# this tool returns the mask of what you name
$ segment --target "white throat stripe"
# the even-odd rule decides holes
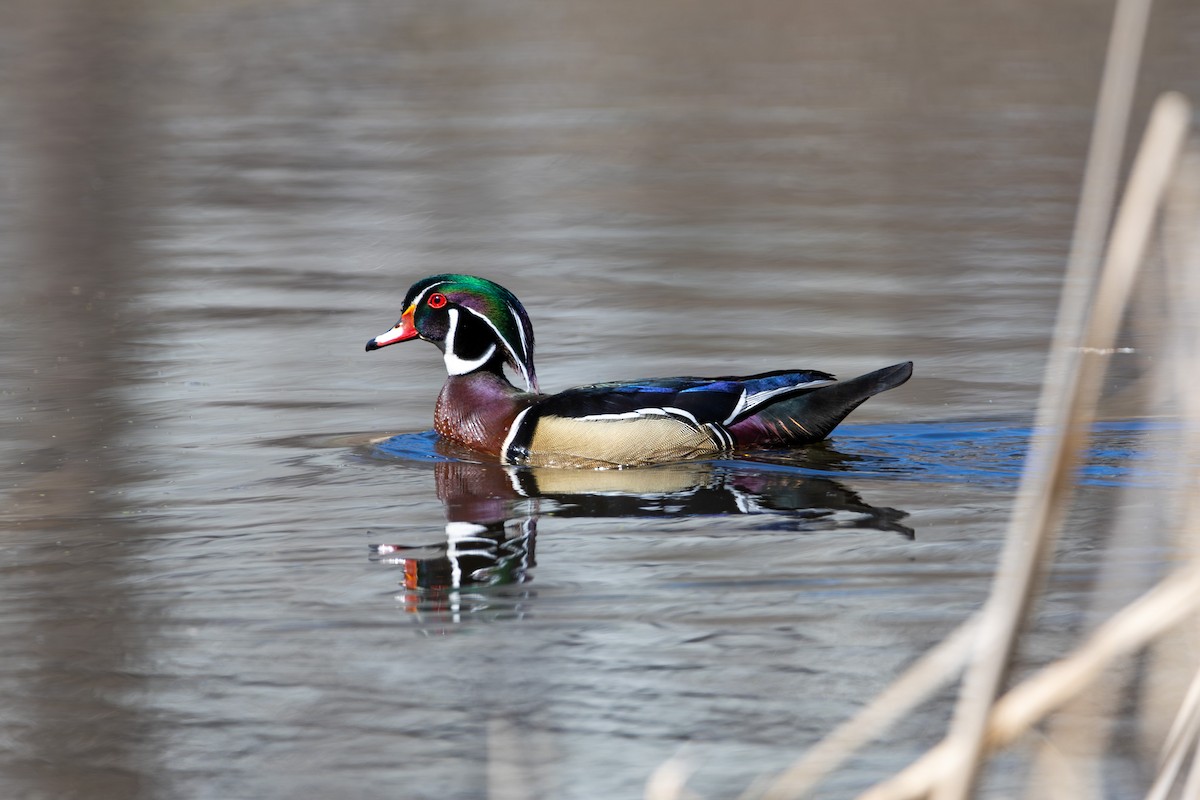
[[[494,323],[483,314],[468,307],[466,310],[473,314],[490,327],[507,352],[512,356],[512,360],[521,374],[526,384],[528,389],[532,390],[532,383],[525,367],[525,357],[516,353],[511,344],[501,333]],[[518,320],[518,329],[521,333],[523,346],[525,345],[523,329]],[[447,354],[451,349],[447,347]]]
[[[492,343],[480,358],[471,360],[461,358],[455,351],[456,338],[459,321],[459,311],[455,308],[449,308],[450,327],[445,342],[444,361],[449,375],[462,375],[470,373],[486,364],[493,356],[497,348]]]

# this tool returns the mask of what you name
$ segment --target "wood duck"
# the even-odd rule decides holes
[[[912,362],[893,365],[843,382],[828,373],[812,370],[766,372],[742,377],[679,377],[593,384],[546,396],[539,389],[533,360],[534,332],[525,308],[511,292],[489,280],[464,274],[440,274],[419,280],[407,291],[400,319],[391,329],[367,342],[367,351],[418,338],[434,343],[443,352],[448,378],[437,400],[434,428],[440,436],[513,465],[573,467],[613,467],[636,466],[712,456],[731,450],[804,445],[823,440],[853,409],[873,395],[903,384],[912,374]],[[526,386],[517,389],[504,374],[507,363]]]

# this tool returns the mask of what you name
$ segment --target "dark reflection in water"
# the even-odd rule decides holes
[[[574,470],[514,467],[459,459],[465,454],[427,434],[397,436],[378,445],[378,452],[419,458],[439,458],[433,465],[438,497],[444,505],[447,520],[443,539],[424,545],[372,544],[372,557],[402,569],[405,609],[423,616],[453,621],[483,612],[501,617],[522,615],[528,596],[469,594],[469,590],[522,584],[532,579],[538,518],[651,519],[760,515],[763,529],[792,531],[877,530],[914,538],[914,530],[901,522],[908,513],[892,508],[872,506],[842,483],[827,478],[799,475],[794,470],[764,469],[753,463],[700,461],[626,470]],[[819,465],[855,459],[825,447],[808,448]]]
[[[399,435],[370,446],[370,453],[413,466],[433,463],[438,497],[444,506],[447,523],[435,542],[419,545],[373,544],[371,556],[386,564],[403,567],[404,607],[427,618],[459,620],[465,615],[520,616],[527,610],[528,595],[470,593],[480,589],[526,583],[534,566],[538,518],[654,520],[752,515],[761,518],[760,531],[881,531],[916,538],[903,510],[871,505],[843,481],[879,478],[951,483],[1013,484],[1017,481],[1032,430],[1025,424],[1008,421],[964,421],[846,427],[846,442],[853,442],[853,452],[830,442],[798,449],[741,454],[736,459],[690,462],[627,470],[574,470],[512,467],[475,461],[476,455],[440,441],[433,432]],[[1159,483],[1164,479],[1143,469],[1139,441],[1146,435],[1170,435],[1172,424],[1160,421],[1122,420],[1097,423],[1093,449],[1078,478],[1084,486],[1108,487]]]

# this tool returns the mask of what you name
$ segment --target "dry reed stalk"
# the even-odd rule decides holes
[[[1185,140],[1190,114],[1188,102],[1177,93],[1166,93],[1156,102],[1120,207],[1087,324],[1080,344],[1075,381],[1066,389],[1052,415],[1056,422],[1037,449],[1042,464],[1035,463],[1032,453],[1023,484],[1028,502],[1019,504],[1010,528],[1002,567],[979,628],[974,663],[974,685],[964,685],[960,716],[944,741],[910,770],[862,795],[862,799],[916,797],[932,792],[933,799],[965,797],[971,792],[981,763],[988,750],[993,701],[983,699],[1003,678],[1040,566],[1041,551],[1060,519],[1094,415],[1101,378],[1170,179]],[[1030,543],[1019,523],[1028,524],[1036,534]],[[1029,479],[1041,477],[1040,485]],[[983,715],[975,729],[977,714]],[[937,780],[924,783],[933,774]]]
[[[834,732],[771,785],[766,800],[796,797],[809,790],[856,749],[932,693],[961,666],[962,648],[972,640],[977,643],[950,735],[910,767],[860,796],[860,800],[896,800],[934,795],[934,800],[960,800],[972,791],[983,757],[1010,741],[1094,682],[1110,662],[1142,647],[1200,607],[1200,568],[1190,567],[1165,580],[1103,624],[1076,653],[1053,664],[995,702],[1039,579],[1044,555],[1060,524],[1094,413],[1101,380],[1173,166],[1183,145],[1190,109],[1184,97],[1170,92],[1159,98],[1133,168],[1094,298],[1090,273],[1106,224],[1150,5],[1149,0],[1118,0],[1080,207],[1038,419],[1041,432],[1028,459],[993,593],[983,612],[916,663],[877,700]],[[687,790],[669,762],[656,771],[654,798],[681,798]],[[1199,767],[1188,778],[1200,790]],[[1069,344],[1083,330],[1077,347]]]
[[[1196,493],[1200,455],[1200,292],[1200,144],[1194,143],[1182,160],[1179,173],[1164,215],[1164,259],[1168,286],[1176,301],[1170,305],[1169,327],[1171,348],[1166,385],[1182,410],[1185,422],[1180,444],[1181,479],[1174,488],[1185,524],[1178,529],[1176,547],[1193,560],[1200,560],[1200,506]],[[1182,676],[1190,675],[1190,682],[1162,743],[1161,767],[1146,800],[1164,800],[1182,775],[1184,765],[1191,756],[1191,766],[1182,797],[1196,797],[1200,791],[1200,763],[1195,756],[1200,743],[1200,666],[1197,659],[1198,632],[1194,623],[1191,630],[1179,631],[1172,641],[1160,641],[1149,667],[1147,685],[1161,696]],[[1158,705],[1151,704],[1142,724],[1151,729],[1162,727],[1156,718],[1170,713],[1172,698],[1164,696]],[[1154,714],[1159,709],[1167,714]]]
[[[1142,685],[1148,674],[1143,660],[1128,656],[1110,665],[1087,692],[1059,709],[1043,727],[1025,786],[1025,800],[1053,800],[1065,796],[1077,800],[1099,800],[1112,794],[1111,777],[1105,774],[1108,755],[1114,744],[1128,751],[1128,738],[1116,738],[1129,714],[1121,712],[1131,687]],[[1128,554],[1168,545],[1172,530],[1178,528],[1181,504],[1176,480],[1180,473],[1180,437],[1149,430],[1141,437],[1145,458],[1139,462],[1147,474],[1162,476],[1147,486],[1136,482],[1121,489],[1087,605],[1088,630],[1095,622],[1109,617],[1162,575],[1145,564],[1129,561]],[[1177,339],[1188,298],[1171,279],[1163,263],[1163,249],[1159,246],[1147,257],[1128,311],[1124,335],[1137,342],[1136,362],[1150,373],[1120,393],[1121,416],[1137,415],[1152,419],[1182,419],[1187,411],[1176,376],[1187,373]],[[1175,683],[1162,687],[1172,709],[1183,692]],[[1179,626],[1167,638],[1177,637],[1186,626]],[[1164,211],[1164,230],[1171,204]],[[1115,355],[1117,361],[1134,359]],[[1159,748],[1157,742],[1146,754]]]
[[[1151,4],[1150,0],[1118,0],[1110,39],[1081,200],[1038,416],[1038,428],[1045,432],[1035,440],[1024,471],[992,594],[984,609],[977,646],[965,676],[950,731],[948,746],[958,752],[932,800],[966,800],[977,779],[988,712],[1005,680],[1016,643],[1041,576],[1041,566],[1055,536],[1071,493],[1073,477],[1089,420],[1079,416],[1093,401],[1099,378],[1087,353],[1069,347],[1079,330],[1100,333],[1093,321],[1103,312],[1093,304],[1089,323],[1090,280],[1101,249],[1115,185]],[[1083,346],[1095,346],[1085,335]]]
[[[1059,709],[1044,727],[1026,783],[1025,800],[1053,800],[1067,796],[1075,800],[1098,800],[1112,793],[1103,770],[1130,687],[1144,674],[1139,660],[1125,658],[1110,665],[1089,691]],[[1088,630],[1098,621],[1109,617],[1160,576],[1144,564],[1130,563],[1126,555],[1149,547],[1164,546],[1178,517],[1171,506],[1176,494],[1169,478],[1150,485],[1129,485],[1122,489],[1087,604]],[[1164,273],[1160,258],[1151,256],[1140,278],[1135,303],[1127,312],[1127,334],[1137,342],[1137,361],[1150,367],[1149,375],[1136,381],[1135,392],[1123,391],[1121,415],[1136,414],[1150,418],[1179,418],[1182,409],[1174,376],[1180,363],[1170,335],[1180,303]],[[1141,462],[1148,475],[1174,476],[1178,473],[1179,439],[1148,431],[1141,440],[1147,457]],[[1130,408],[1130,394],[1137,394],[1136,408]]]
[[[1194,675],[1178,714],[1167,738],[1163,761],[1153,785],[1145,800],[1166,800],[1171,789],[1178,779],[1186,759],[1195,749],[1200,736],[1200,670]],[[1192,772],[1193,777],[1200,774],[1193,765]]]
[[[1200,563],[1193,563],[1165,579],[1103,624],[1072,654],[1046,667],[1008,692],[991,709],[985,729],[984,752],[989,753],[1008,745],[1057,708],[1089,687],[1113,660],[1137,651],[1162,634],[1200,611]],[[902,772],[860,796],[858,800],[909,800],[926,796],[942,778],[956,752],[944,740]]]
[[[1110,665],[1086,694],[1063,706],[1048,723],[1043,741],[1038,744],[1027,782],[1026,800],[1054,800],[1068,796],[1074,800],[1099,800],[1105,796],[1104,781],[1101,771],[1103,755],[1108,748],[1123,697],[1123,687],[1129,680],[1130,658]],[[1129,565],[1115,559],[1111,548],[1121,547],[1121,543],[1113,541],[1097,582],[1091,591],[1090,619],[1106,619],[1128,602]],[[1129,519],[1118,519],[1114,525],[1117,530],[1132,530]],[[1121,508],[1122,516],[1133,515],[1133,510]]]
[[[1039,410],[1039,428],[1066,431],[1069,427],[1052,409],[1070,407],[1065,399],[1078,372],[1082,350],[1071,347],[1083,325],[1092,296],[1093,278],[1111,213],[1150,5],[1149,0],[1119,0],[1111,33],[1091,141],[1054,337]],[[881,696],[821,742],[773,783],[764,798],[771,800],[802,796],[852,753],[950,679],[962,666],[960,647],[978,625],[975,619],[957,629],[940,647],[917,662]],[[1029,498],[1024,507],[1018,506],[1008,533],[1010,571],[1022,576],[1000,610],[993,610],[990,622],[999,629],[991,637],[1004,652],[1003,659],[982,652],[975,660],[977,693],[987,703],[967,705],[959,725],[976,731],[968,734],[964,751],[977,753],[986,713],[1002,682],[1014,638],[1022,623],[1046,541],[1029,544],[1018,538],[1034,518],[1044,520],[1037,530],[1048,530],[1047,520],[1061,514],[1061,503],[1046,505],[1032,488],[1049,469],[1049,465],[1040,471],[1026,470],[1019,497]],[[960,767],[957,782],[964,793],[974,781],[975,766]],[[1051,453],[1063,443],[1049,442],[1037,462],[1052,462]],[[1058,469],[1064,479],[1071,470]],[[906,698],[907,687],[915,691]]]
[[[1194,553],[1200,542],[1188,525],[1181,525],[1197,475],[1187,466],[1200,463],[1200,446],[1195,437],[1200,418],[1200,389],[1195,376],[1200,375],[1200,176],[1200,151],[1194,146],[1180,160],[1162,216],[1162,242],[1143,269],[1147,277],[1139,280],[1139,305],[1128,312],[1135,337],[1140,328],[1139,359],[1151,367],[1150,379],[1140,381],[1144,416],[1183,420],[1182,436],[1149,435],[1147,471],[1170,477],[1151,486],[1125,487],[1099,576],[1091,591],[1090,618],[1105,618],[1129,601],[1131,585],[1145,582],[1145,569],[1131,566],[1120,554],[1148,545],[1169,546],[1171,535],[1188,537],[1175,545]],[[1156,655],[1146,664],[1129,659],[1113,665],[1086,696],[1081,696],[1054,716],[1040,745],[1026,791],[1027,800],[1045,800],[1067,796],[1079,800],[1109,796],[1102,769],[1127,685],[1141,685],[1162,698],[1161,703],[1140,708],[1141,722],[1156,716],[1151,737],[1156,740],[1144,748],[1147,754],[1172,747],[1176,761],[1163,760],[1163,774],[1181,769],[1180,753],[1191,749],[1193,738],[1184,745],[1170,745],[1180,733],[1164,736],[1165,717],[1174,716],[1188,680],[1197,671],[1195,631],[1184,625],[1154,643]],[[1191,646],[1162,646],[1168,641],[1187,637]],[[1070,793],[1061,789],[1065,781],[1073,782]]]
[[[686,783],[691,770],[683,759],[677,756],[664,761],[651,775],[644,789],[644,800],[697,800],[697,796],[686,788]]]

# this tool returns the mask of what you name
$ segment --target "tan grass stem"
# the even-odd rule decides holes
[[[916,661],[869,704],[827,736],[773,782],[761,796],[762,800],[784,800],[803,796],[861,747],[886,732],[895,722],[952,680],[961,670],[966,660],[978,620],[974,615]],[[758,795],[747,792],[740,799],[747,800]]]
[[[975,651],[966,676],[955,717],[945,745],[949,754],[945,772],[933,792],[933,800],[965,800],[973,788],[981,763],[990,708],[1004,681],[1014,648],[1038,584],[1042,565],[1073,491],[1074,477],[1095,413],[1095,404],[1104,371],[1168,183],[1186,135],[1190,111],[1187,100],[1172,92],[1158,98],[1118,213],[1099,282],[1078,349],[1066,348],[1072,355],[1069,383],[1043,397],[1047,413],[1039,415],[1045,427],[1031,450],[993,591],[983,613]]]
[[[1200,610],[1200,566],[1193,564],[1167,578],[1104,623],[1071,655],[1046,667],[1004,695],[990,711],[984,731],[983,750],[985,755],[1008,745],[1047,715],[1088,688],[1114,659],[1135,652]],[[955,753],[945,740],[899,774],[861,795],[859,800],[910,800],[928,795],[943,776]]]

